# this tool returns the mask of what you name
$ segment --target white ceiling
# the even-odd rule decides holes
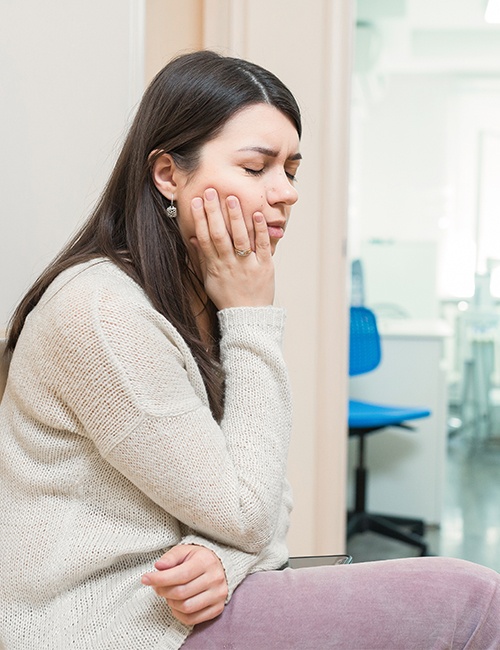
[[[487,75],[500,74],[500,25],[492,25],[485,22],[484,16],[487,0],[357,0],[357,71],[390,73],[403,72],[416,72],[439,73],[448,72]]]

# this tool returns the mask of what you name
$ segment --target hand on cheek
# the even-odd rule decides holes
[[[238,210],[240,210],[246,229],[246,236],[249,242],[249,247],[253,250],[255,250],[255,235],[252,214],[244,212],[237,197],[233,195],[231,195],[226,198],[228,228],[234,244],[234,235],[231,223],[230,214],[236,215]]]
[[[218,309],[243,306],[267,306],[272,304],[274,297],[274,268],[268,230],[262,213],[256,212],[250,217],[252,222],[252,236],[251,236],[238,199],[234,196],[228,196],[225,202],[229,224],[225,221],[220,202],[215,191],[211,188],[205,191],[203,199],[196,196],[191,205],[196,237],[190,241],[195,247],[198,254],[200,269],[206,292]]]

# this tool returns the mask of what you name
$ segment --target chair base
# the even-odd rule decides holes
[[[414,519],[381,515],[364,512],[353,512],[349,513],[347,527],[347,539],[358,533],[370,531],[405,543],[420,549],[420,555],[424,556],[428,555],[428,546],[423,537],[425,528],[423,521]]]

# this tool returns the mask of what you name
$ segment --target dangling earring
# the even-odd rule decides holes
[[[174,195],[172,193],[172,196],[170,204],[167,208],[166,211],[168,217],[171,218],[176,218],[177,216],[177,209],[174,205],[173,203],[173,199]]]

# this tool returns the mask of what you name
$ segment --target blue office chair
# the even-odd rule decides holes
[[[430,416],[429,409],[377,404],[349,399],[348,420],[350,437],[358,437],[358,452],[355,479],[354,510],[348,513],[347,540],[354,535],[368,530],[419,548],[422,556],[428,554],[427,544],[423,538],[425,526],[422,520],[368,513],[366,507],[367,469],[365,465],[365,436],[390,427],[413,428],[405,422],[413,420]],[[375,315],[370,309],[360,306],[350,308],[350,339],[349,372],[350,376],[360,375],[374,370],[381,362],[381,344]]]

